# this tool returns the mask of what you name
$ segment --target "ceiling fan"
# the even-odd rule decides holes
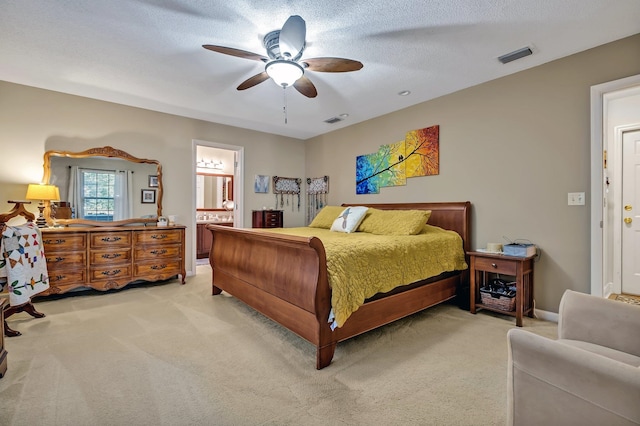
[[[317,96],[317,91],[313,83],[304,75],[306,70],[320,72],[345,72],[356,71],[364,67],[361,62],[344,58],[326,57],[301,59],[303,53],[306,46],[306,23],[298,14],[289,17],[281,29],[269,32],[263,39],[263,44],[267,52],[267,56],[234,48],[214,45],[203,45],[204,48],[215,52],[265,63],[264,71],[247,79],[238,86],[236,90],[245,90],[271,78],[280,86],[284,88],[291,86],[306,97],[313,98]]]

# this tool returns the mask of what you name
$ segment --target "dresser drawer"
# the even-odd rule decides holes
[[[178,243],[182,242],[182,230],[174,229],[176,230],[158,230],[142,232],[135,233],[135,239],[134,244],[158,244],[160,243],[165,244]]]
[[[157,275],[167,277],[180,274],[181,272],[181,262],[178,260],[170,260],[166,261],[149,262],[139,263],[134,264],[134,277],[145,277]]]
[[[134,256],[135,260],[169,259],[181,259],[181,246],[177,245],[172,246],[152,247],[148,247],[136,248]]]
[[[131,232],[99,232],[91,234],[90,241],[91,248],[104,248],[120,246],[131,246]]]
[[[109,250],[91,250],[90,255],[90,261],[91,265],[102,265],[107,264],[111,265],[117,263],[130,262],[131,258],[131,249],[127,247],[126,248],[122,247],[124,248]]]
[[[67,234],[59,233],[61,234],[46,235],[48,234],[43,235],[43,241],[45,253],[45,256],[60,251],[69,251],[84,250],[87,246],[86,234]]]
[[[475,262],[475,269],[477,270],[490,272],[511,275],[515,275],[516,273],[517,266],[516,262],[504,259],[488,258],[476,257]]]
[[[266,222],[277,222],[279,219],[279,214],[275,212],[265,212],[264,214],[264,218]]]
[[[47,266],[50,271],[65,268],[86,268],[86,251],[68,252],[57,252],[53,251],[49,252],[45,251]]]
[[[99,281],[103,281],[109,279],[122,278],[131,277],[131,268],[130,264],[126,264],[122,265],[116,265],[108,267],[107,266],[99,267],[91,267],[90,272],[90,282]]]
[[[49,272],[49,277],[50,285],[53,287],[68,285],[73,285],[82,286],[86,281],[86,269],[74,269],[72,270],[54,270]]]

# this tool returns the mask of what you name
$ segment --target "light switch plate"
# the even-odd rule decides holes
[[[583,192],[574,192],[572,193],[568,193],[568,205],[585,205],[585,193]]]

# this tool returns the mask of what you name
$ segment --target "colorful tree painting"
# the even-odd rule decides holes
[[[405,185],[407,177],[435,175],[439,173],[439,126],[436,125],[428,128],[411,131],[406,134],[404,141],[382,146],[376,153],[361,155],[356,158],[356,194],[369,194],[378,193],[381,187]]]
[[[406,176],[411,177],[435,175],[439,174],[439,127],[438,125],[413,131],[407,133],[405,140],[406,144]]]
[[[377,162],[377,153],[375,154],[361,155],[356,158],[356,194],[375,194],[379,193],[378,174],[376,174]]]

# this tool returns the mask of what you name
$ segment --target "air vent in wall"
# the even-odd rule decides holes
[[[520,49],[501,56],[498,59],[501,63],[505,64],[516,60],[530,55],[534,52],[528,47],[524,48]]]
[[[324,120],[324,122],[330,124],[334,124],[338,122],[343,121],[343,119],[339,117],[333,117],[326,120]]]

